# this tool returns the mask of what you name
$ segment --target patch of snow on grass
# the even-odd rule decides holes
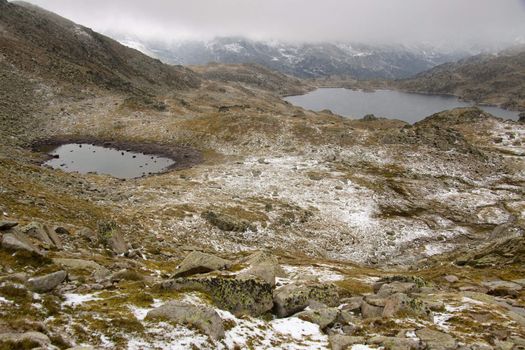
[[[238,318],[229,312],[220,309],[216,309],[222,319],[224,319],[236,325],[227,331],[225,336],[224,343],[228,349],[232,349],[236,347],[245,348],[249,343],[255,350],[276,349],[328,349],[328,337],[322,333],[318,326],[312,323],[304,321],[294,317],[274,320],[267,323],[259,319],[253,318]]]
[[[100,300],[102,299],[95,296],[99,293],[86,294],[68,293],[67,293],[63,295],[66,299],[63,303],[62,305],[65,306],[75,307],[86,302]]]
[[[13,302],[1,296],[0,297],[0,303],[8,304],[12,304]]]

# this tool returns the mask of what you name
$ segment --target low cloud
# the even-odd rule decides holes
[[[148,40],[175,41],[190,38],[204,39],[219,36],[244,36],[256,39],[272,39],[290,41],[343,41],[410,44],[425,43],[443,46],[458,46],[466,44],[489,45],[525,41],[525,0],[307,0],[151,0],[147,1],[129,0],[96,0],[84,1],[62,0],[31,0],[31,2],[101,32],[133,36]]]

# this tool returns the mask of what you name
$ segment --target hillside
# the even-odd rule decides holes
[[[203,66],[190,66],[193,71],[200,73],[203,78],[214,81],[229,82],[235,82],[247,85],[256,88],[275,92],[280,95],[296,95],[303,94],[311,88],[303,81],[299,79],[287,76],[283,74],[255,64],[215,64],[217,63]]]
[[[438,94],[452,94],[467,100],[494,105],[499,105],[505,108],[520,110],[525,110],[525,48],[518,48],[502,52],[496,55],[480,55],[458,61],[454,63],[447,63],[434,68],[426,72],[421,73],[411,79],[400,81],[397,85],[405,90]]]
[[[5,0],[0,0],[0,51],[4,63],[11,64],[18,69],[38,77],[72,85],[92,86],[129,92],[146,92],[161,88],[169,89],[196,88],[200,81],[190,70],[179,66],[168,66],[137,51],[124,46],[109,38],[35,6],[22,2],[10,3]]]

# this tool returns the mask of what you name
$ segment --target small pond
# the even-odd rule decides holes
[[[56,169],[60,169],[67,172],[78,172],[83,174],[90,173],[106,174],[117,178],[126,179],[136,178],[162,172],[174,165],[175,161],[169,158],[159,156],[151,154],[120,150],[113,148],[105,147],[84,143],[71,143],[45,150],[45,151],[54,157],[43,164]]]
[[[410,123],[414,123],[423,119],[428,116],[441,111],[461,107],[469,107],[475,104],[462,101],[455,97],[450,96],[409,93],[387,90],[380,90],[369,92],[339,88],[321,88],[304,95],[286,97],[285,100],[293,104],[310,110],[319,111],[325,109],[329,109],[335,113],[344,116],[360,118],[368,114],[373,114],[378,117],[384,117],[402,120]],[[518,120],[518,112],[514,112],[495,107],[477,106],[497,117]]]

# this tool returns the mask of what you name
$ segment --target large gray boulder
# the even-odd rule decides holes
[[[234,276],[208,275],[188,277],[178,278],[166,281],[161,284],[161,289],[177,291],[198,291],[207,294],[219,308],[227,310],[238,316],[246,315],[259,316],[271,310],[273,306],[272,286],[268,283],[255,277],[249,278],[238,278]]]
[[[29,288],[33,291],[39,293],[43,293],[51,291],[66,279],[67,275],[66,271],[61,270],[53,273],[38,277],[29,279],[27,282]]]
[[[182,261],[173,277],[184,277],[196,274],[200,274],[223,269],[229,268],[231,266],[231,262],[229,261],[213,255],[195,251],[187,255],[183,261]]]
[[[93,261],[89,260],[78,259],[60,258],[52,259],[53,263],[61,266],[68,271],[73,270],[81,270],[88,271],[92,273],[92,277],[97,281],[101,281],[109,277],[111,273],[108,269]]]
[[[422,328],[424,329],[417,330],[416,334],[425,345],[427,349],[438,350],[452,350],[456,348],[457,344],[454,338],[449,334],[433,330],[426,328]]]
[[[275,290],[273,299],[275,312],[278,317],[286,317],[303,310],[308,306],[311,301],[315,301],[323,303],[329,306],[336,306],[339,302],[339,297],[337,287],[333,284],[323,284],[311,282],[303,284],[293,283]]]
[[[38,255],[42,255],[41,251],[34,245],[32,243],[26,236],[20,233],[9,233],[3,235],[2,240],[2,248],[7,250],[14,251],[24,251],[37,254]]]
[[[197,306],[177,301],[171,301],[148,312],[145,320],[152,320],[156,319],[167,320],[180,324],[190,325],[196,327],[211,338],[215,340],[224,338],[224,326],[222,320],[216,311],[208,307],[202,306]]]

